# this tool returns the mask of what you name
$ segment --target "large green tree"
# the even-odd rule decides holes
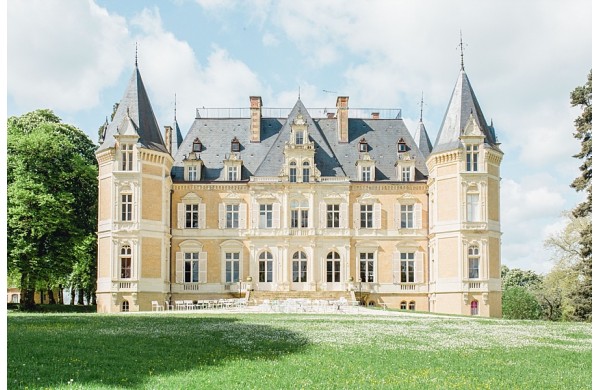
[[[65,279],[71,274],[78,258],[76,249],[95,235],[97,212],[97,168],[94,153],[96,146],[82,131],[73,126],[64,123],[49,110],[38,110],[21,116],[8,118],[7,135],[7,224],[8,270],[19,274],[23,308],[34,307],[34,291],[39,284]]]

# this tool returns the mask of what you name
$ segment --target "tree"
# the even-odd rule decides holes
[[[515,319],[539,319],[543,311],[534,294],[525,287],[519,286],[512,286],[503,291],[502,300],[502,312],[504,318]]]
[[[544,278],[533,271],[529,270],[523,270],[516,268],[510,269],[506,266],[502,266],[501,274],[502,282],[502,286],[504,290],[511,287],[522,287],[530,289],[534,289],[540,286]]]
[[[96,145],[80,130],[63,122],[49,110],[38,110],[19,117],[8,118],[7,135],[7,228],[8,270],[20,274],[21,306],[27,309],[34,307],[34,292],[39,284],[55,283],[70,274],[77,259],[74,248],[86,238],[95,235],[97,198],[97,170],[94,152]]]

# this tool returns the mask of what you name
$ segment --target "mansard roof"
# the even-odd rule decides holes
[[[167,152],[162,136],[141,77],[139,70],[136,66],[126,90],[122,98],[112,121],[107,127],[103,144],[98,148],[98,152],[115,146],[115,140],[114,136],[119,133],[119,127],[130,118],[139,137],[138,141],[138,145],[145,148],[162,152]]]
[[[488,126],[465,71],[461,69],[460,73],[435,142],[432,153],[435,153],[460,148],[461,144],[459,137],[461,136],[471,114],[472,114],[477,124],[481,129],[484,135],[484,142],[491,147],[497,148],[497,142],[493,128]]]
[[[401,137],[408,146],[410,155],[415,159],[416,180],[424,180],[428,174],[424,157],[402,119],[369,119],[349,118],[348,123],[349,143],[338,143],[337,118],[312,118],[300,98],[286,118],[261,117],[261,142],[250,142],[250,118],[196,118],[174,157],[175,162],[172,173],[175,180],[183,180],[183,161],[192,151],[192,143],[197,137],[202,143],[201,158],[203,162],[202,181],[219,180],[224,166],[223,162],[231,152],[231,142],[236,136],[241,146],[239,156],[243,163],[242,180],[248,180],[250,176],[279,176],[283,168],[285,143],[290,140],[291,124],[299,112],[307,122],[309,139],[315,144],[315,163],[322,176],[337,177],[347,177],[351,180],[360,180],[357,176],[356,162],[359,158],[358,143],[363,138],[367,139],[369,155],[376,161],[375,180],[397,181],[395,165],[398,159],[397,144]]]

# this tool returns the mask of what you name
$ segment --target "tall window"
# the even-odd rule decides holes
[[[121,170],[126,171],[132,171],[133,169],[133,145],[122,145],[121,150],[122,155],[122,159],[121,164],[122,162]]]
[[[308,228],[308,217],[309,213],[308,206],[308,202],[306,201],[298,202],[300,201],[291,201],[291,228]]]
[[[197,179],[197,167],[195,166],[189,166],[188,169],[188,181],[196,181]]]
[[[121,221],[131,221],[133,220],[132,215],[133,201],[132,203],[132,194],[122,194],[121,197]]]
[[[326,267],[326,273],[327,271],[326,278],[327,282],[340,282],[341,278],[341,264],[340,255],[336,252],[329,252],[327,256]]]
[[[478,302],[477,300],[473,300],[470,305],[471,311],[471,315],[478,315]]]
[[[413,228],[414,226],[414,205],[402,205],[400,206],[401,218],[401,228]]]
[[[478,170],[478,145],[466,145],[466,170],[472,172],[477,172]]]
[[[259,207],[259,228],[272,228],[273,226],[273,205],[271,204],[260,204]]]
[[[303,177],[302,181],[305,182],[309,182],[310,176],[310,164],[308,161],[304,161],[306,162],[303,162],[303,166],[302,173]]]
[[[363,228],[373,228],[373,205],[360,205],[360,227]]]
[[[129,302],[126,300],[122,302],[121,307],[121,311],[124,312],[129,312]]]
[[[237,204],[229,204],[227,205],[226,206],[226,228],[238,228],[239,226],[239,205]]]
[[[132,263],[131,248],[128,244],[121,247],[120,258],[120,279],[128,279],[132,277]]]
[[[199,280],[199,252],[189,252],[184,254],[184,283],[197,283]]]
[[[360,279],[365,282],[374,282],[374,252],[361,252],[359,255],[360,265],[359,263],[360,269]]]
[[[296,163],[297,162],[293,161],[290,163],[289,176],[289,181],[292,182],[296,182],[297,180],[297,172]]]
[[[265,251],[260,254],[259,259],[259,282],[273,282],[273,258],[271,253]]]
[[[470,279],[479,279],[479,265],[480,261],[479,248],[473,245],[474,246],[469,246],[468,251],[469,274]]]
[[[340,226],[340,205],[338,204],[328,204],[327,207],[327,228],[339,228]]]
[[[371,181],[371,167],[368,167],[364,166],[362,167],[361,168],[361,180],[364,181]]]
[[[188,228],[198,228],[198,204],[186,204],[185,207],[185,227]]]
[[[401,181],[410,181],[410,177],[411,169],[409,166],[402,166],[401,169]]]
[[[235,166],[229,166],[228,168],[227,166],[228,181],[237,181],[238,179],[237,171],[238,171],[237,167]]]
[[[479,209],[479,194],[467,194],[467,221],[471,222],[478,221],[480,220]]]
[[[298,145],[300,145],[304,143],[304,132],[302,131],[296,131],[295,134],[295,143]]]
[[[414,253],[400,253],[400,265],[401,279],[401,283],[415,283],[415,272]]]
[[[292,262],[292,282],[307,282],[307,257],[305,253],[301,251],[293,253]]]
[[[240,252],[225,252],[225,283],[234,283],[239,282],[240,256]]]

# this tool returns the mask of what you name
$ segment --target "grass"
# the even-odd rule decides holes
[[[8,345],[7,388],[149,388],[186,389],[208,388],[262,389],[307,388],[332,389],[352,388],[453,389],[564,389],[591,388],[592,338],[591,324],[493,320],[450,317],[402,315],[393,317],[373,316],[274,314],[138,314],[116,315],[82,314],[39,314],[9,313],[7,323]]]

